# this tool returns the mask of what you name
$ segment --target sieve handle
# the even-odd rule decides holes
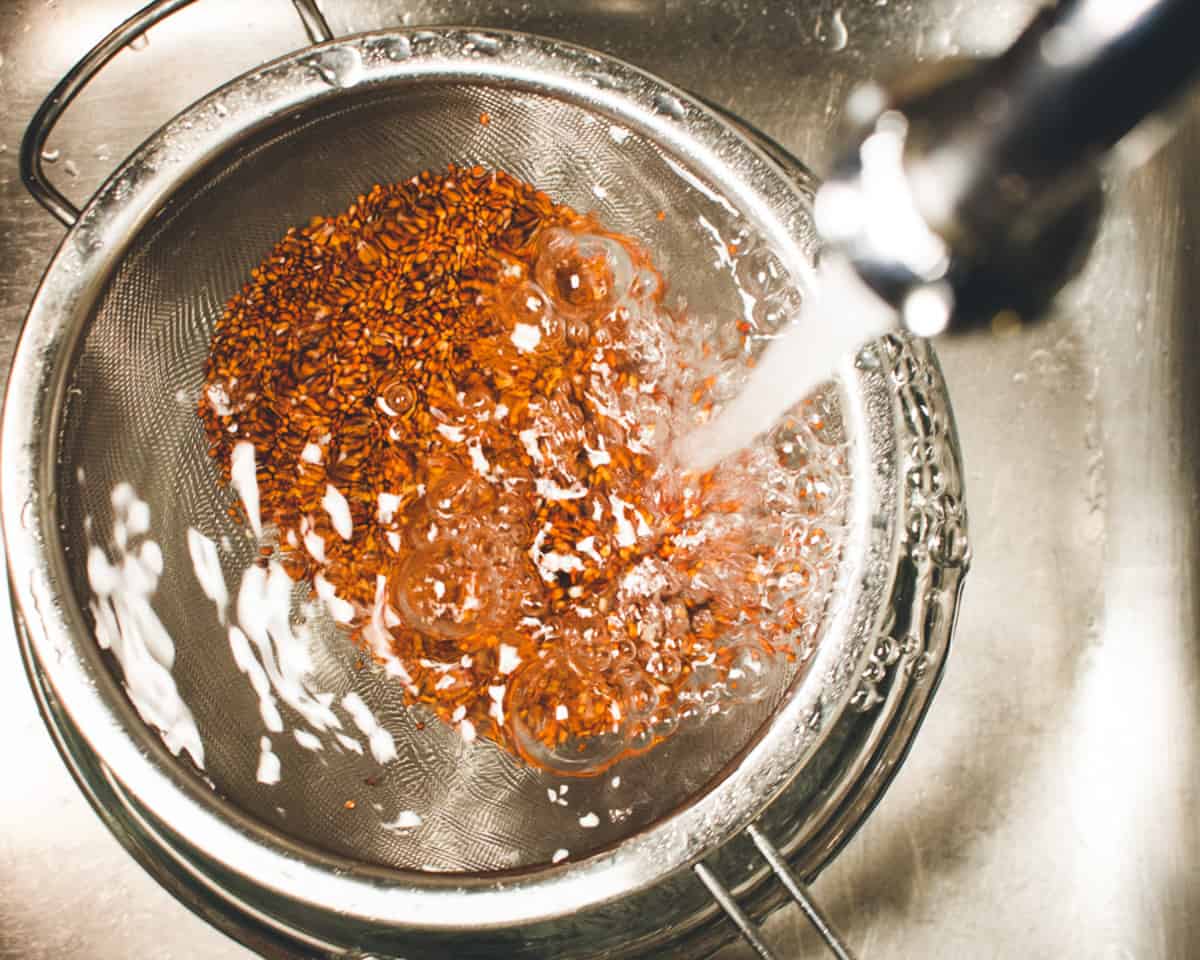
[[[791,870],[782,854],[756,826],[750,826],[746,831],[773,873],[821,938],[834,960],[855,960],[852,952],[813,897],[806,884]],[[699,862],[692,869],[720,907],[734,924],[743,938],[761,960],[778,960],[778,954],[763,940],[760,929],[738,904],[731,891],[723,884],[706,864]]]
[[[35,200],[65,226],[73,227],[81,212],[47,178],[43,165],[43,151],[50,134],[65,110],[96,74],[130,43],[158,23],[195,0],[153,0],[102,39],[60,80],[35,113],[23,137],[19,158],[22,181]],[[314,0],[291,0],[312,43],[333,40],[333,33]]]

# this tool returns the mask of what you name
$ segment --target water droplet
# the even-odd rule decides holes
[[[57,162],[60,157],[60,151],[56,149],[51,150],[43,150],[41,155],[44,162],[52,164]]]
[[[683,103],[676,96],[663,92],[656,95],[654,99],[654,104],[656,109],[676,119],[683,119],[686,115],[686,109]]]
[[[229,111],[225,104],[219,102],[214,105],[214,113],[219,117],[228,117]]]
[[[495,55],[500,51],[501,45],[499,38],[480,33],[470,33],[466,36],[468,52],[477,52],[486,55]]]
[[[747,702],[759,701],[772,690],[772,680],[778,673],[778,668],[773,659],[760,644],[752,641],[745,641],[737,644],[733,651],[728,671],[728,683],[730,695],[737,700]]]
[[[845,49],[847,45],[849,37],[848,31],[844,22],[842,10],[838,9],[832,16],[830,27],[831,50],[838,51]]]
[[[101,247],[102,241],[89,226],[84,226],[76,229],[74,242],[78,251],[86,257],[93,253]]]
[[[102,143],[96,147],[95,154],[96,158],[102,161],[108,161],[110,158],[109,149],[110,149],[108,144]]]
[[[382,411],[389,416],[402,416],[410,413],[417,403],[417,395],[410,385],[401,378],[392,378],[382,383],[378,390],[378,403]]]
[[[399,37],[387,38],[381,42],[380,47],[388,59],[395,61],[404,61],[412,56],[412,45],[407,37],[401,36]]]
[[[149,38],[148,33],[142,33],[130,41],[128,45],[129,49],[136,51],[144,50],[149,44]]]
[[[851,708],[858,712],[863,713],[867,712],[881,702],[883,698],[879,693],[875,686],[869,683],[865,683],[854,694],[850,702]]]
[[[883,663],[874,658],[871,658],[864,669],[863,674],[863,679],[868,683],[872,685],[877,685],[885,679],[886,675],[886,669]]]
[[[622,687],[598,675],[581,675],[552,661],[537,664],[520,672],[509,688],[508,703],[515,705],[539,705],[541,709],[534,710],[511,708],[507,711],[518,750],[538,765],[557,773],[567,773],[590,769],[602,769],[628,747],[631,733],[629,721],[622,714],[620,709],[599,711],[599,716],[612,715],[612,722],[596,726],[586,739],[569,738],[551,748],[545,744],[556,742],[545,734],[558,721],[556,708],[561,707],[569,715],[582,715],[584,709],[594,709],[595,704],[621,704],[624,699]]]
[[[0,143],[0,154],[7,152],[8,148],[7,144]]]
[[[807,465],[800,470],[795,482],[795,490],[801,512],[816,517],[823,515],[841,502],[842,494],[841,483],[836,473],[827,469],[817,461]]]
[[[737,258],[734,265],[735,274],[740,285],[750,294],[756,298],[775,295],[782,291],[789,279],[784,268],[772,251],[763,247],[746,253]]]
[[[603,71],[588,71],[581,74],[582,78],[597,87],[604,89],[617,89],[619,85],[615,78]]]
[[[79,170],[76,164],[70,160],[66,160],[63,167],[66,174],[71,177],[77,177],[79,174]]]
[[[353,86],[361,79],[363,72],[361,59],[356,49],[349,47],[341,47],[323,52],[311,61],[311,65],[323,81],[332,86],[344,88]]]

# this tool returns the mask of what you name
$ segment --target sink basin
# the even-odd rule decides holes
[[[1164,958],[1200,954],[1196,733],[1200,712],[1196,562],[1200,380],[1186,373],[1186,359],[1199,354],[1200,272],[1190,268],[1200,240],[1200,97],[1181,107],[1181,134],[1141,168],[1111,184],[1099,238],[1081,275],[1063,292],[1048,323],[1034,329],[939,344],[966,462],[974,560],[944,681],[905,767],[873,817],[812,887],[853,949],[870,958],[911,956]],[[942,58],[999,51],[1018,32],[1038,4],[1021,0],[807,2],[544,0],[534,2],[326,0],[322,5],[338,35],[392,24],[473,23],[535,32],[585,44],[631,61],[734,111],[821,172],[846,93],[856,81]],[[8,628],[0,643],[0,713],[8,730],[0,755],[7,768],[23,771],[0,798],[5,822],[19,824],[0,847],[6,896],[0,910],[0,939],[31,960],[81,953],[102,960],[142,955],[243,959],[251,954],[197,920],[156,887],[107,835],[70,782],[38,720]],[[51,175],[76,202],[85,199],[114,165],[167,117],[225,79],[305,42],[289,4],[200,0],[113,63],[62,122],[51,143]],[[16,149],[25,123],[52,84],[100,35],[140,5],[140,0],[27,2],[0,9],[0,85],[8,104],[0,126],[0,351],[5,357],[62,229],[25,196],[16,171]],[[821,947],[798,910],[774,915],[766,934],[783,956],[820,956]],[[721,960],[750,958],[748,947],[731,943]]]

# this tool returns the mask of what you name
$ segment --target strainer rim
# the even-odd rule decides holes
[[[36,295],[19,341],[5,402],[0,497],[13,593],[41,666],[60,701],[106,766],[136,797],[190,839],[204,827],[222,838],[221,859],[231,870],[291,899],[312,885],[323,893],[316,906],[328,907],[330,891],[348,883],[336,909],[402,927],[404,917],[420,916],[422,927],[460,928],[468,905],[476,928],[550,919],[646,888],[695,861],[743,829],[786,783],[785,777],[710,835],[692,833],[736,782],[763,768],[767,739],[805,732],[802,756],[812,755],[854,690],[852,671],[829,684],[808,681],[784,704],[740,759],[740,771],[607,853],[540,870],[522,879],[419,875],[364,866],[291,839],[226,803],[184,770],[140,719],[103,666],[64,570],[53,479],[64,381],[96,296],[125,253],[124,247],[179,188],[241,137],[335,94],[311,67],[324,53],[341,48],[355,51],[364,67],[359,87],[474,75],[482,62],[495,69],[497,54],[485,60],[460,52],[470,37],[489,37],[534,48],[540,58],[537,70],[526,63],[512,65],[509,82],[540,81],[532,86],[641,120],[634,125],[703,169],[720,168],[725,152],[741,153],[760,180],[788,189],[787,177],[734,126],[685,92],[614,57],[552,39],[494,29],[374,30],[296,51],[235,79],[189,107],[140,146],[93,198],[56,252]],[[402,38],[415,46],[410,57],[399,61],[363,57],[383,41]],[[622,89],[589,86],[568,68],[603,66]],[[829,679],[837,651],[824,643],[808,676]],[[869,506],[856,496],[855,540],[868,535]],[[364,879],[381,895],[370,910],[363,908]],[[672,97],[682,116],[663,113],[661,96]],[[852,580],[863,572],[844,563],[839,576]],[[780,217],[760,208],[759,222],[778,222]],[[248,840],[239,826],[252,827],[260,839]],[[746,197],[756,189],[751,182],[737,182]],[[458,899],[463,886],[471,887],[469,902]],[[895,550],[896,530],[884,536]],[[819,708],[817,729],[807,718]],[[792,774],[804,765],[793,759]]]

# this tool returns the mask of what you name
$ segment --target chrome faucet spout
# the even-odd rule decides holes
[[[854,91],[848,103],[849,141],[817,199],[818,226],[827,241],[845,251],[865,281],[897,309],[906,327],[922,335],[979,328],[1001,315],[1026,320],[1036,318],[1089,246],[1100,207],[1099,168],[1105,154],[1147,115],[1157,110],[1200,71],[1200,3],[1192,0],[1067,0],[1040,12],[1010,48],[995,59],[947,64],[888,89],[871,83]]]

